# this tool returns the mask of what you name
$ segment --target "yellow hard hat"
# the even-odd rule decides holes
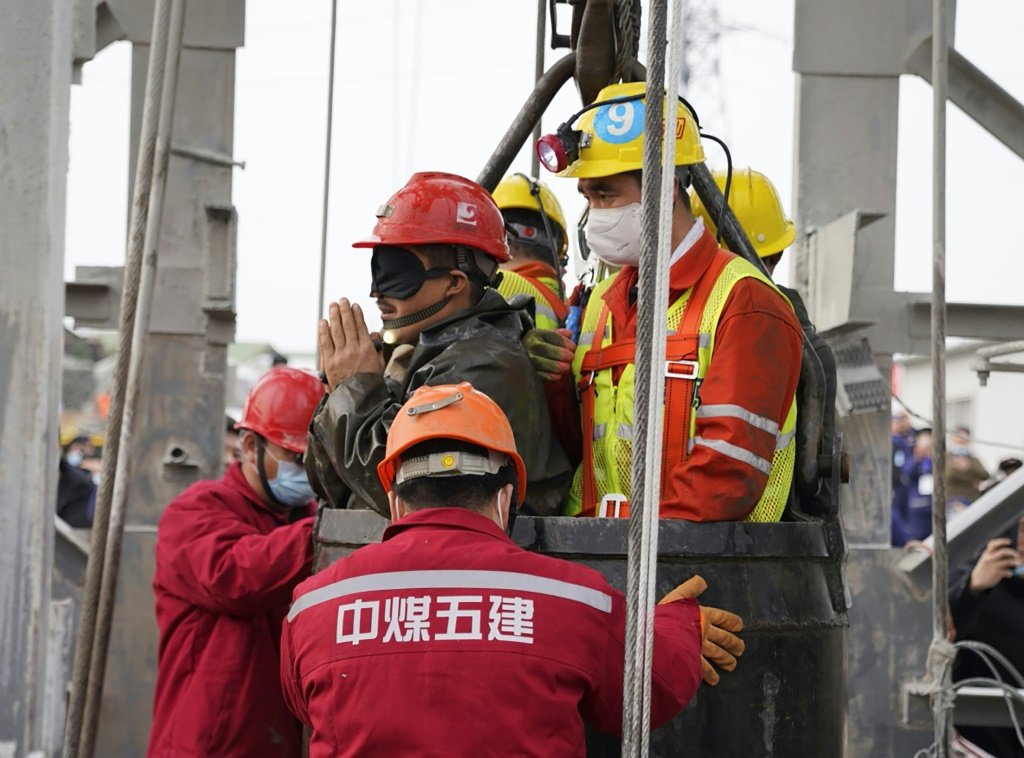
[[[747,235],[758,255],[763,258],[780,253],[792,244],[796,236],[795,225],[786,215],[774,184],[763,174],[747,167],[733,171],[728,203]],[[693,214],[702,218],[712,234],[717,234],[717,227],[696,193],[691,188],[690,195]],[[720,189],[724,192],[726,177],[726,171],[714,171],[713,176]]]
[[[500,210],[522,209],[535,212],[543,208],[544,213],[561,229],[561,254],[565,253],[568,247],[568,236],[564,213],[556,197],[546,185],[521,173],[517,173],[504,177],[492,193],[494,201]],[[538,193],[534,194],[534,184]]]
[[[586,109],[572,127],[579,132],[578,158],[557,173],[563,177],[591,178],[614,175],[642,168],[646,84],[642,82],[611,84],[599,92],[595,104],[618,99],[620,100]],[[703,162],[704,155],[696,119],[686,106],[675,98],[677,104],[677,113],[675,165],[680,166]],[[636,99],[621,101],[629,97]]]

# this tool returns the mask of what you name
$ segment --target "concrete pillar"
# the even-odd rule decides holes
[[[32,751],[52,749],[43,732],[53,533],[59,449],[57,425],[61,377],[65,208],[72,59],[72,4],[56,0],[16,0],[5,5],[0,31],[0,388],[0,693],[0,756],[25,756]]]

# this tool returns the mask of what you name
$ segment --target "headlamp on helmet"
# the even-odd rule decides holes
[[[579,114],[578,112],[574,117],[559,126],[555,134],[548,134],[543,136],[537,141],[535,149],[540,163],[550,172],[557,173],[563,170],[569,165],[578,159],[580,147],[586,147],[590,139],[589,134],[571,128],[571,124]]]

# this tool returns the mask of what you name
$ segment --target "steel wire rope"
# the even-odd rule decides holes
[[[674,97],[669,100],[670,108],[664,113],[667,81],[674,93],[677,70],[681,54],[681,0],[672,0],[673,33],[667,67],[665,57],[668,29],[668,0],[654,0],[651,5],[648,33],[648,70],[644,119],[643,178],[641,189],[641,246],[636,339],[634,407],[634,440],[644,443],[632,445],[631,508],[628,531],[627,626],[624,671],[623,756],[647,756],[649,752],[654,599],[656,579],[664,402],[664,352],[668,330],[663,315],[668,310],[668,263],[671,251],[677,108]]]
[[[632,62],[636,59],[639,48],[639,33],[641,22],[641,0],[616,0],[613,7],[615,42],[615,65],[614,76],[615,80],[627,81],[631,78]]]
[[[117,459],[107,541],[101,583],[95,634],[91,656],[82,728],[81,749],[84,756],[90,757],[94,754],[118,580],[132,460],[131,454],[137,405],[141,387],[145,347],[156,280],[160,231],[170,155],[179,66],[182,47],[187,0],[172,0],[169,23],[163,87],[161,93],[147,221],[145,231],[135,318],[133,329],[119,445],[126,453]]]
[[[337,0],[332,0],[331,11],[331,28],[329,52],[328,90],[327,107],[323,193],[319,281],[317,320],[324,318],[326,265],[327,249],[330,187],[332,174],[331,167],[334,101],[334,88],[337,22]],[[320,369],[320,352],[318,348],[314,351],[316,358],[316,369]]]
[[[932,445],[934,487],[933,502],[946,503],[945,461],[946,457],[945,428],[945,365],[946,309],[945,283],[946,129],[946,102],[948,78],[947,7],[945,0],[933,0],[932,71],[933,95],[933,140],[932,217],[933,255],[932,259],[931,356],[934,431]],[[946,508],[932,508],[932,532],[934,543],[932,566],[932,618],[933,634],[928,656],[928,670],[931,681],[930,693],[933,715],[934,741],[938,758],[944,758],[948,755],[954,694],[951,679],[952,662],[955,652],[946,638],[946,620],[949,608],[947,591],[948,565],[946,526]]]
[[[90,665],[93,647],[117,462],[132,341],[140,279],[156,146],[158,112],[163,89],[172,0],[155,0],[144,99],[134,179],[118,326],[118,340],[114,371],[111,380],[110,399],[100,481],[91,532],[91,545],[84,579],[79,623],[66,717],[63,754],[67,758],[73,758],[79,754]]]

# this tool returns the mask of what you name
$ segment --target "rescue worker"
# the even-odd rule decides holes
[[[158,668],[148,756],[279,756],[291,758],[301,755],[301,728],[284,703],[278,676],[280,631],[294,587],[310,574],[312,558],[313,495],[301,464],[309,421],[324,389],[316,376],[293,368],[278,367],[263,375],[250,392],[240,421],[242,460],[228,467],[222,479],[194,483],[167,507],[159,522],[154,587],[159,638]]]
[[[770,274],[773,274],[785,251],[796,239],[796,227],[783,208],[777,189],[767,176],[748,167],[743,167],[733,172],[728,199],[728,203],[755,250]],[[712,218],[697,194],[691,189],[689,193],[694,217],[702,219],[706,227],[713,235],[717,234],[717,219]],[[727,178],[727,171],[717,170],[711,173],[720,190],[724,192]]]
[[[796,239],[796,227],[783,208],[777,189],[766,175],[747,167],[734,170],[730,187],[728,203],[756,252],[770,275],[773,275],[785,251]],[[808,333],[814,332],[806,306],[797,290],[781,285],[776,285],[793,306],[799,320]],[[717,222],[710,215],[697,194],[691,189],[690,198],[694,216],[701,219],[712,234],[717,234]],[[711,173],[720,190],[725,191],[727,172],[719,170]]]
[[[982,462],[971,452],[970,441],[970,430],[967,426],[959,425],[951,436],[949,451],[946,462],[946,487],[947,505],[957,511],[961,511],[979,497],[981,485],[990,477]]]
[[[789,495],[793,472],[796,413],[795,393],[800,371],[802,334],[791,305],[762,273],[745,260],[719,248],[703,221],[693,217],[686,188],[689,182],[688,166],[704,160],[697,124],[687,107],[677,104],[676,180],[672,213],[672,247],[666,355],[665,445],[661,469],[661,515],[697,521],[747,520],[772,521],[780,519]],[[542,163],[562,176],[578,178],[578,189],[588,201],[587,242],[593,254],[621,271],[596,285],[587,306],[571,369],[581,406],[583,456],[569,496],[566,514],[628,516],[632,450],[634,348],[640,244],[641,178],[645,84],[631,83],[606,86],[593,103],[537,144]],[[570,396],[563,381],[562,403]]]
[[[344,298],[331,305],[329,319],[321,322],[319,335],[321,364],[329,392],[311,423],[308,467],[315,490],[333,506],[371,508],[386,517],[390,514],[387,497],[375,475],[375,467],[383,459],[388,428],[403,402],[420,385],[469,381],[493,398],[508,416],[525,458],[528,482],[525,510],[538,515],[557,515],[572,475],[571,465],[553,434],[542,387],[522,344],[522,336],[532,325],[528,314],[495,292],[499,264],[509,260],[504,222],[490,195],[477,183],[445,172],[418,173],[379,209],[373,234],[353,247],[371,249],[372,293],[382,314],[384,341],[390,346],[411,346],[400,381],[385,363],[367,329],[361,309]]]
[[[564,301],[561,273],[567,261],[568,239],[564,215],[556,198],[547,186],[521,173],[517,173],[504,178],[493,192],[494,201],[501,211],[509,232],[508,241],[511,260],[501,264],[502,278],[497,290],[507,299],[520,294],[529,295],[535,302],[535,324],[539,329],[554,330],[564,325],[568,310]]]
[[[509,423],[497,404],[467,383],[420,387],[396,413],[388,434],[386,454],[377,469],[393,520],[380,543],[363,547],[298,586],[282,635],[281,684],[291,710],[312,729],[309,756],[514,755],[584,756],[584,720],[599,731],[617,733],[621,726],[626,598],[592,568],[522,550],[508,536],[527,487],[526,472]],[[741,618],[725,611],[699,607],[694,599],[707,585],[696,576],[668,594],[655,610],[651,715],[652,729],[671,719],[694,695],[706,666],[709,682],[718,679],[713,666],[701,657],[702,643],[714,661],[731,670],[743,651]]]

